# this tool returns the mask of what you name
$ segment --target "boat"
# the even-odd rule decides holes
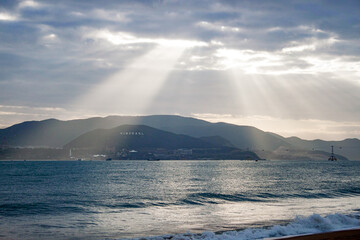
[[[111,161],[113,159],[111,158],[107,158],[106,161]]]
[[[331,156],[327,159],[330,161],[337,161],[337,159],[334,154],[333,148],[335,147],[333,146],[331,146],[332,151],[331,152]]]

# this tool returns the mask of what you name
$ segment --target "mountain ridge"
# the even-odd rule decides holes
[[[81,135],[64,146],[63,148],[87,159],[97,155],[103,155],[110,156],[115,159],[190,159],[242,159],[250,159],[254,160],[259,158],[255,153],[248,151],[242,151],[234,147],[224,146],[218,144],[210,141],[181,134],[177,134],[142,125],[122,125],[117,127],[109,129],[99,129],[93,130]]]
[[[153,147],[170,149],[185,148],[209,148],[216,147],[216,145],[210,143],[197,138],[195,138],[181,134],[176,134],[157,129],[144,125],[121,125],[117,127],[109,129],[96,129],[83,134],[65,145],[64,148],[73,148],[86,147],[101,148],[105,143],[107,147],[137,148],[142,147]]]
[[[197,138],[213,136],[218,136],[224,139],[237,148],[245,150],[258,150],[259,153],[267,151],[271,152],[275,151],[281,147],[295,151],[300,149],[307,150],[316,150],[329,152],[332,145],[335,146],[334,150],[339,154],[344,156],[352,160],[360,160],[360,139],[347,139],[340,141],[310,140],[304,140],[297,137],[292,137],[286,138],[271,132],[266,132],[252,126],[244,126],[221,122],[213,123],[204,120],[188,117],[184,117],[176,115],[123,116],[113,116],[97,117],[64,121],[56,119],[48,119],[40,121],[28,121],[14,125],[4,129],[0,129],[0,146],[6,147],[7,146],[61,147],[74,139],[87,132],[100,128],[108,129],[126,124],[139,124],[178,134],[182,134]]]

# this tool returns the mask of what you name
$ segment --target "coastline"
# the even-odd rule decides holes
[[[250,240],[254,239],[271,240],[356,240],[360,239],[360,220],[359,215],[345,215],[337,213],[324,216],[316,214],[306,217],[297,217],[292,221],[287,224],[281,225],[275,225],[266,227],[252,228],[248,228],[240,230],[233,230],[217,232],[207,231],[200,233],[191,233],[191,232],[175,234],[168,234],[157,236],[145,236],[133,238],[115,238],[118,240],[187,240]]]
[[[286,236],[278,238],[266,238],[263,240],[338,240],[342,239],[351,240],[356,240],[360,239],[360,228],[357,228],[353,229],[342,230],[327,232],[311,234],[299,235]]]

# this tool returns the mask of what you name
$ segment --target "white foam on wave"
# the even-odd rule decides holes
[[[360,228],[360,216],[354,215],[333,214],[323,217],[318,214],[314,214],[308,217],[296,217],[295,220],[285,225],[277,225],[265,228],[250,228],[239,231],[228,231],[220,234],[216,234],[213,232],[204,232],[201,234],[194,234],[190,233],[171,235],[166,235],[151,237],[136,238],[136,240],[242,240],[259,239],[275,237],[280,237],[292,235],[307,234],[318,233],[355,228]]]

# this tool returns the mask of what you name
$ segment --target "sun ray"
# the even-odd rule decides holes
[[[88,112],[95,112],[99,114],[143,114],[146,108],[163,84],[179,59],[186,47],[173,46],[169,45],[164,46],[160,45],[155,48],[133,62],[123,70],[117,72],[105,80],[99,85],[94,87],[91,91],[78,99],[74,105],[78,109]]]

